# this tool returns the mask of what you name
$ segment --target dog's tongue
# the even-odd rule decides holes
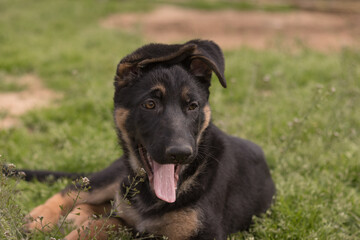
[[[154,190],[157,197],[162,200],[171,203],[175,202],[176,198],[175,179],[175,165],[173,164],[160,164],[155,161],[153,161],[153,174]]]

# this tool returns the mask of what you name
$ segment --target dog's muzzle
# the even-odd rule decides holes
[[[144,166],[146,172],[148,176],[151,187],[154,191],[156,196],[160,199],[166,202],[171,203],[176,202],[176,191],[178,183],[180,170],[181,170],[181,165],[172,163],[168,164],[161,164],[155,161],[150,155],[147,151],[145,147],[139,144],[139,153]],[[174,156],[175,158],[179,159],[179,158],[183,159],[185,156],[178,157],[180,156]],[[169,155],[171,159],[173,156]]]

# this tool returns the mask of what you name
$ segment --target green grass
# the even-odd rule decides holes
[[[297,54],[279,50],[256,51],[244,48],[236,51],[225,52],[228,89],[222,89],[219,83],[213,82],[211,102],[214,122],[228,133],[250,139],[263,147],[277,188],[276,203],[264,217],[255,219],[256,224],[247,232],[235,234],[234,239],[360,239],[360,110],[360,52],[355,49],[346,49],[339,53],[322,54],[305,48]],[[113,12],[146,11],[157,5],[146,1],[92,1],[84,0],[72,1],[54,0],[50,1],[0,0],[0,74],[8,76],[19,76],[29,73],[38,75],[49,88],[63,93],[64,97],[51,108],[32,111],[22,117],[23,125],[9,130],[0,130],[0,148],[1,160],[13,163],[20,168],[91,172],[101,170],[122,153],[117,144],[112,117],[112,83],[116,65],[123,56],[145,43],[141,36],[101,28],[97,21]],[[59,181],[51,185],[35,182],[29,183],[1,178],[0,201],[0,219],[9,219],[9,225],[0,223],[0,238],[17,239],[21,216],[64,187],[69,182]],[[206,5],[195,6],[187,2],[187,6],[207,8],[208,1],[199,1]],[[4,91],[18,91],[15,89],[3,87]],[[35,239],[43,239],[44,235],[38,235]]]
[[[19,84],[18,83],[6,80],[5,77],[1,76],[1,73],[0,75],[0,93],[3,92],[18,92],[26,89],[26,87]]]
[[[261,10],[273,12],[285,12],[290,11],[295,9],[291,4],[271,2],[267,3],[263,2],[264,3],[257,3],[256,1],[246,0],[241,1],[225,0],[216,1],[206,0],[176,0],[171,3],[176,5],[184,7],[188,7],[205,10],[218,10],[222,9],[245,10]],[[158,0],[157,3],[169,3],[168,1],[164,1]]]

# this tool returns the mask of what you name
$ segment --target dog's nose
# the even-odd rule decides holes
[[[192,149],[190,146],[186,145],[181,145],[183,146],[171,146],[166,149],[166,153],[165,151],[167,161],[179,163],[186,163],[186,161],[190,158],[193,153]]]

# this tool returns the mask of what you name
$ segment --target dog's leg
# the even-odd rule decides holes
[[[103,240],[107,239],[110,231],[114,231],[116,232],[119,227],[123,225],[120,219],[119,219],[111,217],[109,218],[103,218],[95,220],[95,219],[85,221],[79,228],[74,230],[65,237],[66,240],[75,240],[79,239],[83,240],[92,239]]]
[[[82,219],[83,216],[87,218],[86,209],[91,216],[94,212],[105,213],[104,209],[100,209],[105,207],[101,204],[112,199],[114,194],[110,195],[110,187],[115,193],[118,184],[114,184],[88,192],[82,192],[79,190],[70,189],[69,191],[64,191],[55,195],[49,199],[43,204],[37,207],[30,212],[28,217],[31,221],[24,226],[26,230],[38,230],[46,232],[53,230],[56,226],[59,220],[60,216],[64,216],[70,212],[66,220],[75,220],[76,224],[77,225],[81,225],[83,220]],[[75,219],[75,213],[81,211],[81,206],[83,209],[83,215]],[[110,213],[110,207],[106,206],[106,208]],[[101,205],[89,205],[91,204],[99,204]],[[82,204],[86,202],[90,204]]]
[[[25,225],[24,228],[31,231],[36,229],[42,231],[50,231],[55,228],[59,220],[60,216],[64,216],[77,206],[84,203],[88,204],[97,205],[106,203],[113,199],[120,186],[120,180],[122,169],[122,160],[118,160],[102,171],[95,173],[89,177],[89,191],[82,191],[80,186],[70,186],[61,192],[56,194],[45,202],[45,203],[37,207],[30,212],[28,217],[31,221]]]
[[[72,222],[76,227],[76,229],[66,236],[66,240],[79,239],[94,239],[96,236],[96,239],[107,239],[108,231],[116,231],[121,224],[120,219],[116,219],[111,217],[107,217],[110,213],[112,207],[110,203],[96,205],[84,204],[80,204],[68,215],[67,220]]]
[[[98,205],[85,204],[81,204],[76,206],[69,214],[65,220],[71,222],[74,226],[78,227],[82,226],[85,222],[89,220],[93,220],[97,218],[105,217],[109,215],[112,207],[110,203],[107,203]]]
[[[42,231],[46,231],[44,232],[50,231],[54,228],[58,221],[61,215],[63,215],[68,211],[69,211],[71,207],[73,202],[71,194],[58,193],[46,201],[44,204],[40,205],[31,211],[27,217],[30,222],[24,225],[25,229],[30,230],[34,230],[36,229]]]

